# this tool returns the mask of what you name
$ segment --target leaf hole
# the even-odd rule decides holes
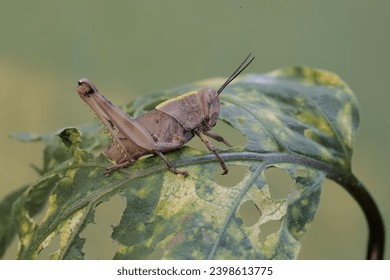
[[[226,187],[233,187],[235,186],[243,180],[248,170],[248,166],[238,165],[228,165],[229,172],[225,175],[222,175],[222,169],[219,164],[218,164],[214,170],[214,181],[220,185]]]
[[[164,253],[164,249],[163,249],[159,247],[155,248],[147,257],[147,260],[158,260],[162,259]]]
[[[38,259],[41,260],[46,260],[50,259],[51,255],[55,253],[60,247],[60,234],[58,234],[49,242],[51,243],[38,254]]]
[[[42,208],[39,212],[35,213],[34,213],[30,210],[29,209],[29,214],[32,218],[37,224],[41,224],[41,223],[43,220],[50,205],[49,200],[47,200]]]
[[[283,169],[274,167],[270,167],[265,170],[265,175],[271,196],[274,199],[282,199],[287,197],[291,186],[294,182],[293,178],[285,171]]]
[[[194,136],[186,145],[190,147],[199,151],[207,150],[207,148],[203,142],[198,138],[200,137]]]
[[[240,216],[243,221],[244,225],[248,227],[252,226],[258,222],[262,214],[260,209],[251,201],[245,201],[241,206],[239,210],[239,212]]]
[[[122,214],[126,206],[126,201],[121,196],[117,195],[108,201],[100,204],[95,210],[95,222],[88,225],[83,231],[80,236],[86,239],[83,249],[84,252],[89,259],[113,259],[114,256],[117,250],[117,246],[116,242],[112,240],[111,235],[113,230],[113,226],[119,223]]]
[[[247,142],[247,138],[244,135],[240,130],[235,128],[228,123],[220,120],[213,129],[213,131],[220,135],[224,137],[226,141],[228,141],[233,147],[236,146],[246,146]],[[221,145],[224,147],[227,147],[222,143]]]
[[[28,199],[26,203],[26,208],[30,217],[38,224],[40,224],[45,216],[50,204],[49,199],[52,192],[53,188],[55,188],[55,184],[54,182],[56,177],[51,178],[53,179],[44,180],[37,186],[34,189],[30,194]]]
[[[233,127],[227,123],[221,120],[219,120],[216,125],[212,130],[214,132],[221,136],[229,143],[234,147],[237,146],[245,146],[247,143],[247,138],[237,129]],[[208,150],[204,143],[196,136],[190,141],[189,141],[187,145],[195,149],[200,150]],[[226,150],[230,148],[223,143],[206,136],[212,143],[217,149]]]
[[[268,236],[277,232],[278,232],[281,226],[281,221],[279,220],[271,220],[261,225],[260,228],[259,241],[263,244],[264,244]]]

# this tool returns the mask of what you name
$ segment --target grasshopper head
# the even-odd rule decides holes
[[[204,117],[205,125],[210,129],[215,125],[217,121],[219,116],[220,108],[219,96],[218,92],[214,90],[209,88],[207,88],[199,90],[198,95],[201,102],[204,115]]]
[[[78,81],[78,85],[76,89],[77,93],[82,97],[84,96],[88,96],[98,91],[94,84],[87,79],[85,78],[83,78]]]

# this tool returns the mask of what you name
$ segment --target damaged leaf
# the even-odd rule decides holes
[[[126,200],[126,206],[118,224],[113,225],[112,238],[117,247],[114,259],[295,259],[301,246],[299,241],[312,224],[320,199],[321,185],[325,177],[335,169],[350,172],[354,136],[358,126],[359,114],[356,98],[346,84],[335,75],[325,71],[299,67],[292,67],[265,74],[253,74],[244,76],[238,81],[227,87],[221,96],[221,112],[220,119],[241,132],[247,140],[246,144],[218,151],[226,163],[245,167],[245,172],[240,182],[233,186],[225,186],[214,179],[214,171],[220,167],[212,154],[188,147],[166,154],[175,167],[184,167],[189,171],[190,177],[176,176],[167,170],[165,164],[155,156],[143,158],[128,168],[114,172],[108,177],[103,175],[104,169],[112,164],[103,154],[95,153],[107,145],[107,139],[95,125],[78,129],[68,128],[60,131],[62,142],[57,136],[41,137],[33,135],[32,140],[47,140],[41,179],[16,196],[6,197],[0,204],[0,214],[10,213],[9,208],[13,206],[12,219],[0,219],[3,228],[11,228],[14,224],[21,244],[18,254],[19,259],[34,259],[58,237],[60,241],[50,257],[56,259],[83,259],[88,257],[83,248],[86,239],[80,235],[89,224],[94,222],[96,207],[118,195]],[[214,79],[149,96],[139,97],[126,110],[136,117],[150,110],[163,101],[188,90],[199,88],[199,84],[217,88],[223,80]],[[284,170],[293,180],[285,198],[273,198],[264,172],[269,166]],[[251,224],[245,224],[240,208],[248,202],[257,213]],[[265,237],[262,227],[272,221],[280,222],[279,229]],[[11,231],[0,231],[2,241],[10,239]],[[34,219],[37,209],[44,211],[41,222]],[[1,242],[2,250],[7,242]],[[29,135],[21,134],[24,140]],[[230,135],[223,135],[228,141]],[[32,212],[31,205],[36,205]]]

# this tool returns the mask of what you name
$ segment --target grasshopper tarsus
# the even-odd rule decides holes
[[[189,174],[187,170],[180,171],[173,167],[168,169],[175,174],[179,174],[184,176],[184,178],[188,177],[189,175]]]
[[[228,169],[225,165],[223,168],[223,173],[222,171],[221,175],[224,175],[228,174]]]
[[[113,170],[114,169],[107,168],[105,169],[103,175],[104,173],[104,176],[108,177]]]

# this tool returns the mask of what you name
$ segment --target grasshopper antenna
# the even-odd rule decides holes
[[[249,61],[247,60],[251,57],[252,53],[249,53],[249,54],[244,60],[237,68],[217,91],[218,95],[224,90],[226,86],[236,78],[242,71],[246,69],[255,58],[255,56],[253,56]]]

